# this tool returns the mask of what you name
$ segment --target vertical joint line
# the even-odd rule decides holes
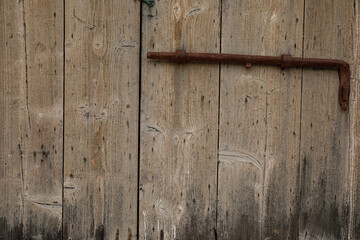
[[[357,233],[355,214],[355,206],[354,208],[356,191],[355,189],[356,185],[355,181],[356,177],[356,163],[355,165],[356,157],[355,147],[356,142],[354,138],[355,137],[350,135],[350,140],[349,138],[350,145],[350,149],[351,147],[349,158],[350,156],[350,162],[349,160],[351,175],[350,182],[350,186],[353,186],[351,190],[350,191],[350,218],[348,226],[349,231],[348,232],[348,240],[350,240],[356,237]],[[353,6],[354,18],[355,29],[360,29],[358,28],[359,22],[357,21],[357,17],[359,13],[358,9],[359,5],[357,2],[359,2],[354,0],[353,2]],[[349,112],[353,109],[354,113],[350,114],[357,117],[357,112],[356,108],[351,108]],[[351,124],[351,117],[349,118],[350,124],[350,132],[353,132],[351,128],[353,128],[357,126]],[[352,34],[353,40],[357,38],[359,34],[355,34],[355,38],[353,33]],[[358,45],[353,45],[353,49],[358,49]],[[357,71],[355,71],[355,75],[357,75]],[[355,63],[356,65],[356,60]],[[350,102],[349,105],[351,104]]]
[[[298,175],[299,179],[298,184],[298,193],[299,199],[298,203],[299,205],[298,209],[299,213],[299,218],[301,213],[302,197],[302,193],[301,191],[303,182],[302,181],[302,170],[301,147],[302,126],[302,116],[303,96],[303,90],[304,72],[304,68],[302,68],[301,73],[301,79],[300,108],[300,112],[299,141],[299,150],[298,154],[299,160],[299,166]],[[303,33],[302,42],[302,58],[304,58],[305,35],[305,26],[306,6],[306,0],[304,0],[303,9],[303,26],[302,35]],[[302,221],[298,221],[299,225],[299,230],[300,228],[300,222]]]
[[[27,46],[27,40],[26,27],[25,8],[25,3],[23,0],[23,19],[24,41],[25,67],[25,74],[26,92],[26,107],[28,118],[29,129],[31,129],[31,121],[29,105],[29,93],[28,74],[28,65]]]
[[[265,99],[265,137],[264,161],[264,166],[262,172],[262,189],[260,190],[262,195],[260,201],[260,210],[261,214],[260,221],[260,239],[263,239],[265,235],[265,215],[266,217],[265,210],[265,202],[266,204],[265,197],[265,189],[266,169],[267,161],[266,157],[268,141],[268,94],[266,94]],[[265,83],[266,85],[266,93],[267,91],[267,84],[269,83]]]
[[[302,34],[303,32],[302,41],[302,58],[304,58],[304,52],[305,36],[305,23],[306,7],[306,0],[304,0],[303,9],[303,28],[302,32],[303,30]]]
[[[140,146],[141,142],[140,143],[141,138],[140,134],[141,128],[140,130],[141,124],[141,118],[140,120],[141,114],[141,87],[142,69],[141,64],[142,66],[142,8],[143,4],[141,0],[140,3],[140,11],[139,15],[140,19],[139,34],[139,64],[139,81],[138,90],[139,88],[138,95],[138,146],[138,156],[137,177],[137,221],[136,238],[140,240],[140,235],[139,237],[140,231],[139,232],[140,224],[140,198],[139,200],[140,192],[140,154],[141,154],[140,150]]]
[[[220,104],[221,98],[221,61],[219,64],[219,75],[218,96],[218,128],[217,145],[216,174],[216,203],[215,224],[215,233],[214,231],[215,236],[215,240],[217,240],[218,224],[218,206],[219,198],[218,200],[219,192],[219,159],[220,139],[220,130],[221,102]],[[220,31],[219,38],[219,44],[220,44],[219,48],[219,52],[222,53],[222,6],[223,2],[224,1],[220,0],[220,16],[219,31]]]
[[[63,121],[62,138],[63,136],[62,143],[62,160],[63,158],[62,165],[62,229],[62,239],[64,239],[64,189],[65,171],[64,173],[65,165],[65,116],[65,92],[66,94],[65,87],[65,72],[66,74],[65,67],[65,56],[66,58],[65,51],[65,28],[66,30],[65,23],[65,17],[66,13],[65,2],[67,0],[63,0]]]
[[[28,68],[27,53],[27,49],[26,42],[27,44],[26,34],[25,7],[25,3],[23,0],[23,24],[24,30],[23,28],[24,34],[24,46],[25,68],[26,98],[26,106],[27,110],[28,118],[29,129],[31,129],[31,123],[29,107],[29,101],[28,80]],[[22,198],[21,221],[21,225],[22,223],[24,227],[25,225],[24,221],[25,209],[24,200],[25,196],[25,192],[24,173],[24,159],[22,154],[21,157],[21,172],[22,188],[21,186],[22,194]],[[21,230],[23,235],[24,235],[25,230],[23,227]],[[21,143],[22,141],[22,136],[21,138]]]

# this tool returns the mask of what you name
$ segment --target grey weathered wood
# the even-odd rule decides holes
[[[351,70],[352,72],[352,92],[351,97],[352,97],[350,109],[350,133],[351,141],[350,139],[351,147],[350,152],[351,156],[351,160],[352,182],[351,188],[352,194],[352,200],[350,226],[350,239],[360,239],[360,119],[360,70],[359,66],[360,62],[360,26],[359,1],[355,1],[354,10],[355,18],[354,16],[353,36],[353,51],[354,57]]]
[[[140,180],[140,239],[213,239],[215,234],[216,188],[217,159],[218,117],[219,64],[200,64],[178,65],[171,63],[151,61],[146,59],[146,52],[151,51],[173,51],[177,49],[183,49],[190,52],[219,52],[220,6],[218,0],[177,0],[175,1],[157,1],[153,9],[143,4],[142,83],[141,101]]]
[[[153,9],[143,4],[142,98],[141,127],[140,239],[277,239],[360,239],[360,141],[359,62],[360,26],[359,1],[276,0],[272,1],[228,0],[219,1],[211,0],[176,0],[172,1],[157,1]],[[140,20],[140,1],[90,0],[66,1],[66,39],[64,43],[64,1],[4,1],[0,4],[0,239],[62,239],[62,184],[64,184],[64,239],[135,239],[137,231],[137,189]],[[243,66],[221,65],[219,102],[219,68],[217,64],[198,64],[180,65],[146,60],[146,51],[171,51],[182,48],[194,52],[220,52],[220,14],[222,14],[222,52],[267,55],[290,53],[296,56],[345,59],[352,65],[352,96],[350,112],[342,112],[337,102],[338,72],[331,70],[297,69],[281,70],[277,67],[257,66],[247,69]],[[66,44],[66,88],[65,155],[63,159],[63,48]],[[218,119],[220,123],[218,201],[216,205]],[[62,183],[63,161],[66,179]],[[216,224],[216,206],[218,206],[218,220]]]
[[[65,141],[64,221],[64,239],[131,239],[136,237],[137,201],[138,126],[139,64],[140,30],[140,1],[126,1],[85,0],[81,1],[66,1],[66,11],[65,50],[66,56]]]
[[[1,191],[0,195],[1,209],[1,216],[0,235],[2,239],[60,239],[62,233],[61,229],[62,213],[62,152],[63,74],[63,1],[52,2],[48,1],[31,2],[27,1],[1,1],[0,5],[1,13],[1,76],[1,108],[0,124],[2,128],[0,144],[1,178]]]
[[[264,177],[264,184],[263,213],[264,223],[262,231],[264,239],[270,238],[277,239],[297,239],[298,235],[299,205],[299,169],[300,165],[299,152],[300,139],[301,87],[301,69],[290,68],[282,71],[270,72],[267,75],[267,112],[266,155]],[[301,57],[302,53],[303,33],[303,10],[303,1],[299,0],[295,1],[291,0],[283,1],[278,1],[269,3],[269,12],[274,11],[270,17],[277,23],[269,24],[269,40],[273,45],[269,45],[267,49],[273,49],[271,54],[277,55],[286,54],[290,54],[296,57]]]
[[[261,220],[263,189],[263,172],[266,141],[266,77],[262,74],[263,67],[254,67],[250,70],[246,70],[243,66],[223,64],[221,68],[220,117],[219,160],[218,203],[218,229],[219,239],[260,239],[261,233]],[[262,47],[261,42],[261,36],[256,35],[264,29],[257,29],[260,18],[249,22],[245,19],[257,10],[261,3],[250,1],[224,1],[222,8],[222,53],[258,54]],[[248,31],[251,35],[243,35],[243,31]]]
[[[0,136],[0,239],[21,239],[23,235],[23,230],[22,226],[24,215],[23,200],[24,196],[23,191],[23,170],[22,165],[24,161],[22,146],[24,136],[26,114],[25,111],[26,89],[25,82],[26,70],[24,40],[23,5],[13,1],[1,1],[0,4],[0,103],[0,123],[1,127]]]
[[[349,152],[349,111],[343,112],[338,103],[338,71],[324,70],[318,71],[310,69],[304,69],[303,74],[302,109],[301,136],[301,203],[300,236],[305,239],[348,239],[350,212],[350,180],[351,176]],[[304,48],[304,57],[314,57],[342,59],[351,63],[353,58],[354,5],[353,1],[327,1],[306,0],[305,7]]]
[[[40,9],[37,4],[32,5],[27,3],[14,1],[12,2],[1,2],[1,27],[4,31],[2,32],[1,69],[1,110],[2,108],[1,123],[2,128],[0,150],[1,170],[1,219],[0,236],[4,239],[17,239],[38,237],[57,238],[61,237],[62,153],[62,40],[62,4],[44,3]],[[55,13],[60,15],[55,18]],[[61,31],[56,31],[57,27]]]
[[[219,163],[219,179],[218,232],[221,239],[295,239],[298,231],[298,186],[300,115],[301,77],[301,69],[292,69],[281,71],[278,67],[260,66],[253,66],[250,70],[242,66],[230,65],[223,65],[221,69],[221,79]],[[223,1],[222,44],[222,53],[229,53],[271,55],[291,54],[295,56],[301,56],[302,43],[303,1],[237,1]]]
[[[62,181],[63,157],[62,153],[63,147],[63,38],[64,31],[63,20],[63,1],[39,1],[35,2],[23,1],[24,8],[25,33],[24,37],[25,43],[26,81],[26,106],[27,120],[24,144],[21,148],[24,154],[24,196],[24,228],[25,238],[60,239],[62,232]]]

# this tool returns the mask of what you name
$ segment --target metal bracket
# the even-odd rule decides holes
[[[147,52],[147,58],[151,59],[155,59],[173,61],[177,63],[198,62],[215,62],[232,63],[245,64],[247,68],[251,68],[252,64],[281,66],[281,68],[300,67],[309,67],[330,68],[339,69],[339,92],[338,97],[341,108],[345,111],[348,110],[350,94],[350,68],[348,63],[342,60],[327,59],[305,58],[292,57],[291,55],[273,56],[242,55],[234,54],[206,53],[187,53],[183,50],[178,50],[175,52]]]
[[[153,7],[155,3],[155,0],[143,0],[144,3],[145,1],[146,5],[147,3],[149,7]]]

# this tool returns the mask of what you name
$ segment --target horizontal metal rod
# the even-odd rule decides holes
[[[179,63],[195,62],[216,63],[220,62],[225,63],[245,64],[247,68],[250,67],[254,64],[261,65],[268,65],[279,66],[283,68],[298,67],[306,67],[329,68],[338,69],[340,75],[339,80],[339,103],[344,111],[348,109],[350,92],[350,69],[349,64],[342,60],[326,59],[292,57],[291,55],[273,56],[246,55],[232,54],[208,53],[187,53],[183,50],[178,50],[175,52],[148,52],[146,56],[150,59],[154,59],[172,61]]]

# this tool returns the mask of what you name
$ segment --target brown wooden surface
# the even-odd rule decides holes
[[[27,113],[25,112],[26,102],[26,86],[25,82],[26,76],[25,48],[23,16],[23,5],[14,1],[8,2],[0,1],[0,25],[1,31],[0,44],[1,48],[0,55],[0,123],[2,127],[0,134],[0,200],[0,236],[4,239],[17,239],[22,238],[23,234],[22,224],[24,217],[23,191],[24,181],[23,176],[24,172],[22,167],[24,160],[23,150],[21,150],[21,144],[26,127],[24,123]]]
[[[222,65],[221,72],[220,124],[219,173],[219,192],[218,219],[220,239],[294,239],[298,231],[298,182],[299,154],[298,155],[300,125],[301,70],[297,69],[282,70],[276,67],[262,66],[254,66],[250,69],[235,65]],[[302,47],[303,1],[271,1],[265,3],[261,1],[223,1],[222,42],[222,53],[231,53],[279,56],[284,53],[301,57]]]
[[[62,168],[63,88],[63,6],[62,2],[38,1],[30,3],[29,1],[1,1],[0,5],[1,33],[1,49],[0,53],[1,69],[0,77],[1,91],[1,110],[0,123],[2,127],[0,145],[0,185],[1,192],[0,196],[1,210],[0,236],[4,239],[60,239],[62,232]]]
[[[300,237],[304,238],[347,239],[349,233],[350,207],[350,182],[351,178],[349,151],[349,113],[342,111],[338,103],[338,72],[329,70],[318,71],[303,69],[302,109],[301,126],[301,195]],[[342,59],[351,63],[353,62],[353,41],[352,37],[354,13],[354,6],[352,1],[344,1],[340,2],[308,0],[305,4],[304,49],[304,57],[318,57]]]
[[[139,54],[140,42],[139,28],[140,5],[139,1],[106,1],[85,0],[81,1],[66,1],[66,17],[65,42],[66,66],[65,127],[64,188],[64,239],[130,239],[136,236],[137,202],[138,123]]]
[[[216,224],[217,143],[218,135],[218,122],[219,64],[209,65],[194,64],[190,65],[176,65],[169,63],[158,63],[146,59],[146,51],[172,51],[183,48],[187,51],[202,52],[219,52],[220,8],[219,2],[215,0],[187,0],[183,1],[168,1],[158,2],[152,9],[145,5],[143,9],[142,50],[141,120],[140,161],[140,239],[214,239]]]
[[[351,157],[351,164],[350,166],[352,174],[352,179],[350,187],[352,193],[351,197],[351,201],[352,205],[351,208],[350,231],[350,239],[360,239],[360,123],[359,119],[360,113],[360,103],[359,99],[360,87],[360,70],[359,66],[360,62],[360,41],[357,39],[360,39],[360,24],[359,26],[360,16],[359,12],[360,2],[356,0],[354,7],[354,17],[355,23],[353,27],[354,29],[354,34],[352,35],[353,41],[353,48],[352,52],[354,53],[351,70],[353,74],[352,83],[352,93],[350,127],[350,139],[351,147],[350,151]]]
[[[359,1],[276,0],[272,1],[251,0],[190,0],[156,1],[153,8],[140,1],[91,0],[65,1],[24,0],[16,1],[5,0],[0,3],[0,239],[160,239],[360,239],[360,186],[359,63],[360,26]],[[350,62],[352,73],[351,111],[343,112],[338,104],[338,73],[333,70],[295,68],[283,70],[277,67],[257,66],[250,68],[229,64],[195,64],[182,65],[145,59],[147,51],[173,51],[181,48],[189,52],[214,52],[269,55],[291,54],[298,57],[335,58]]]

